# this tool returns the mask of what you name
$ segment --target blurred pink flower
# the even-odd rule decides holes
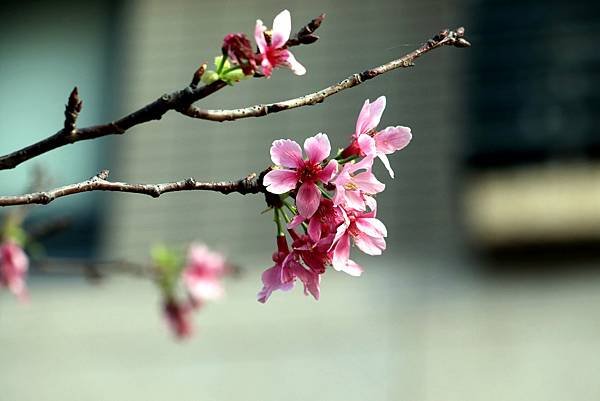
[[[283,194],[294,189],[300,184],[296,196],[296,204],[299,214],[306,218],[310,218],[320,205],[321,193],[317,183],[321,182],[328,183],[337,171],[337,161],[331,160],[324,168],[322,164],[330,154],[331,146],[327,135],[320,133],[313,137],[307,138],[304,143],[304,149],[309,159],[303,160],[302,151],[299,144],[292,140],[284,139],[274,141],[270,150],[272,162],[281,167],[270,171],[264,176],[263,183],[269,192],[277,194]]]
[[[305,67],[300,64],[289,50],[285,46],[290,36],[291,30],[291,17],[288,10],[284,10],[276,16],[273,22],[273,27],[270,39],[270,43],[267,42],[265,35],[266,28],[261,20],[256,20],[255,35],[255,39],[259,49],[260,53],[257,57],[261,64],[264,75],[268,78],[272,73],[273,68],[281,65],[290,68],[295,75],[304,75],[306,71]]]
[[[190,246],[188,253],[187,263],[182,274],[184,285],[187,291],[195,305],[200,305],[205,301],[219,299],[224,295],[224,291],[221,280],[227,271],[228,265],[224,256],[219,253],[212,251],[204,244],[195,243]]]
[[[344,157],[354,154],[371,156],[380,158],[392,178],[394,177],[394,173],[390,165],[387,155],[402,149],[408,145],[412,138],[411,129],[403,126],[388,127],[380,131],[376,130],[386,105],[386,100],[385,96],[381,96],[372,103],[367,99],[364,103],[357,120],[352,144],[345,150]]]
[[[29,260],[23,249],[15,242],[10,240],[0,244],[0,285],[5,286],[18,297],[20,301],[24,301],[28,298],[25,279],[29,264]]]
[[[193,327],[191,319],[192,306],[187,303],[180,303],[172,299],[170,299],[165,301],[163,308],[164,315],[170,328],[176,337],[180,339],[183,339],[191,336],[193,332]]]

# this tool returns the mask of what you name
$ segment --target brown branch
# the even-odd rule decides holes
[[[238,109],[226,110],[205,110],[191,105],[181,112],[189,117],[220,122],[252,117],[261,117],[270,114],[323,102],[328,97],[334,95],[341,91],[357,86],[366,81],[393,70],[400,68],[412,67],[417,58],[430,51],[443,46],[469,47],[470,43],[464,38],[464,28],[460,27],[455,31],[447,29],[443,31],[412,52],[400,58],[374,68],[350,76],[336,84],[316,92],[292,99],[275,103],[256,105]]]
[[[82,106],[76,89],[72,92],[65,112],[64,128],[48,138],[6,155],[0,157],[0,170],[13,168],[26,161],[57,148],[80,141],[93,139],[109,135],[123,134],[131,127],[154,120],[160,120],[165,113],[173,109],[190,117],[215,121],[228,121],[243,118],[264,116],[269,114],[322,102],[327,98],[343,90],[351,88],[394,69],[410,67],[418,57],[432,50],[445,45],[460,47],[469,47],[469,43],[464,37],[464,28],[459,28],[455,31],[446,29],[412,52],[398,59],[374,68],[352,75],[338,83],[322,90],[298,98],[276,103],[257,105],[235,110],[203,110],[191,104],[210,95],[226,86],[225,82],[219,80],[205,86],[197,87],[197,70],[190,86],[163,96],[144,107],[118,120],[105,124],[79,129],[75,128],[75,121]],[[313,33],[321,23],[323,16],[319,16],[304,27],[290,41],[289,46],[314,42],[316,37]]]
[[[181,90],[164,95],[153,102],[134,112],[118,120],[105,124],[78,129],[74,129],[74,122],[68,114],[65,123],[65,127],[52,136],[9,154],[0,157],[0,170],[13,168],[26,161],[57,148],[80,141],[93,139],[109,135],[122,134],[132,127],[153,120],[160,120],[165,113],[171,110],[176,110],[186,107],[226,86],[225,82],[217,81],[208,85],[197,88],[187,87]]]
[[[78,115],[81,110],[82,104],[76,87],[71,93],[66,107],[64,127],[52,136],[16,151],[0,157],[0,170],[11,169],[26,161],[57,148],[80,141],[93,139],[105,136],[123,134],[134,126],[154,120],[160,120],[164,114],[171,110],[181,111],[187,109],[195,102],[206,97],[228,85],[224,82],[219,80],[205,86],[197,87],[203,72],[202,65],[194,74],[190,85],[183,89],[162,96],[153,102],[130,114],[118,120],[105,124],[91,126],[86,128],[76,129],[75,124]],[[289,41],[288,46],[313,43],[319,38],[313,33],[320,25],[325,15],[321,15],[308,23]]]
[[[0,206],[9,206],[29,204],[47,204],[58,198],[79,193],[94,191],[105,191],[135,193],[146,195],[156,198],[165,193],[183,191],[208,191],[219,192],[223,194],[238,193],[243,195],[250,194],[266,193],[262,183],[262,178],[268,170],[263,171],[259,176],[253,173],[237,181],[213,182],[199,182],[191,178],[175,182],[155,184],[133,184],[121,182],[112,182],[107,180],[109,174],[109,170],[103,170],[95,176],[85,181],[45,191],[13,196],[0,196]]]

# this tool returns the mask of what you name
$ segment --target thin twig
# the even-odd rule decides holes
[[[400,58],[363,72],[354,74],[336,84],[316,92],[292,99],[275,103],[261,104],[243,108],[230,110],[205,110],[192,105],[180,112],[190,117],[220,122],[252,117],[261,117],[270,114],[323,102],[328,97],[334,95],[343,90],[351,88],[380,75],[399,68],[405,68],[413,66],[415,60],[427,52],[445,45],[460,47],[467,47],[471,45],[464,37],[464,28],[459,28],[455,31],[446,29],[414,51]]]
[[[190,85],[180,90],[164,95],[147,105],[118,120],[104,124],[79,129],[75,128],[75,121],[81,109],[81,102],[76,88],[72,91],[66,108],[64,126],[61,130],[47,138],[9,154],[0,157],[0,170],[11,169],[26,161],[57,148],[80,141],[93,139],[105,136],[123,134],[134,126],[154,120],[160,120],[165,113],[172,110],[180,111],[185,110],[195,102],[206,97],[228,85],[224,81],[218,80],[208,85],[197,87],[200,77],[203,72],[201,66],[194,74]],[[319,38],[313,33],[319,26],[323,18],[323,14],[308,23],[290,40],[289,46],[312,43]],[[262,77],[261,73],[256,77]]]
[[[242,195],[264,193],[266,192],[262,184],[262,178],[267,169],[258,176],[254,173],[236,181],[214,182],[199,182],[191,178],[175,182],[155,184],[135,184],[120,182],[112,182],[107,180],[109,173],[108,169],[101,172],[87,180],[82,182],[61,187],[47,191],[37,192],[14,196],[0,196],[0,206],[9,206],[29,204],[47,204],[58,198],[79,193],[94,191],[108,191],[134,193],[146,195],[156,198],[165,193],[183,191],[208,191],[219,192],[223,194],[238,193]]]
[[[65,127],[52,136],[14,152],[0,157],[0,170],[13,168],[26,161],[57,148],[80,141],[93,139],[110,135],[123,134],[131,127],[154,120],[160,120],[165,113],[171,110],[177,110],[188,106],[194,102],[207,96],[226,86],[225,82],[219,80],[208,85],[197,88],[187,87],[181,90],[164,95],[146,106],[118,120],[105,124],[77,129],[70,129],[69,121],[65,121]]]

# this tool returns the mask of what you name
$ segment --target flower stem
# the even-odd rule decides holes
[[[274,208],[274,221],[276,225],[277,229],[277,235],[279,236],[283,236],[285,235],[281,221],[280,214],[281,212],[279,208]]]
[[[283,203],[286,207],[293,215],[297,215],[298,213],[296,207],[292,206],[287,200],[283,200]],[[306,235],[308,228],[308,226],[306,222],[302,222],[301,225]],[[287,215],[285,215],[285,216],[287,220]],[[288,224],[290,221],[292,220],[288,220]]]
[[[227,60],[228,56],[226,53],[225,55],[223,55],[220,62],[216,72],[220,76],[222,72],[222,70],[226,60]]]
[[[241,69],[241,66],[237,65],[232,67],[231,67],[226,70],[221,72],[220,75],[225,75],[231,72],[236,70]]]
[[[297,209],[289,203],[290,202],[286,200],[282,200],[283,203],[290,212],[294,215],[298,214],[297,211]]]
[[[330,200],[332,200],[333,199],[331,195],[323,188],[319,186],[318,187],[324,197]]]
[[[344,164],[348,162],[350,162],[359,158],[359,156],[357,155],[352,155],[345,158],[339,159],[338,158],[342,156],[340,155],[335,158],[338,162],[340,164]]]

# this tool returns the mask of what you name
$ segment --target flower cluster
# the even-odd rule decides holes
[[[286,67],[290,69],[297,75],[304,75],[306,71],[305,67],[300,64],[289,50],[287,45],[291,32],[291,16],[289,10],[284,10],[275,17],[272,30],[268,30],[260,19],[256,21],[254,36],[259,51],[255,53],[249,40],[244,33],[231,33],[225,36],[222,46],[222,56],[215,58],[215,71],[211,70],[205,72],[201,78],[204,83],[209,84],[219,79],[230,84],[252,76],[256,73],[260,73],[266,77],[270,77],[274,68],[281,67]]]
[[[273,255],[274,266],[266,270],[262,275],[263,287],[258,296],[258,301],[265,303],[274,290],[290,290],[297,280],[304,285],[304,292],[318,299],[321,276],[329,266],[353,276],[360,276],[364,269],[350,258],[352,243],[367,255],[380,255],[386,247],[387,230],[384,224],[376,217],[377,204],[374,196],[385,189],[385,185],[376,178],[372,171],[374,159],[378,157],[394,178],[387,155],[406,147],[412,138],[410,129],[402,126],[388,127],[378,132],[377,128],[385,107],[386,98],[382,96],[372,103],[366,100],[359,115],[349,146],[330,159],[331,145],[326,134],[320,133],[305,140],[304,145],[305,158],[299,144],[292,140],[283,139],[274,141],[270,149],[271,159],[276,166],[264,176],[263,183],[267,191],[280,196],[281,206],[274,209],[277,228],[277,250]],[[283,229],[282,217],[287,222]],[[295,206],[290,200],[295,199]]]
[[[224,295],[224,291],[221,281],[230,269],[226,259],[219,253],[213,251],[203,244],[196,243],[189,246],[186,263],[181,263],[178,253],[172,250],[162,247],[154,249],[153,254],[157,270],[157,281],[163,292],[163,312],[169,326],[176,337],[181,339],[188,337],[192,334],[192,312],[197,311],[208,301],[220,299]],[[184,287],[186,297],[177,297],[177,289],[180,284]]]

